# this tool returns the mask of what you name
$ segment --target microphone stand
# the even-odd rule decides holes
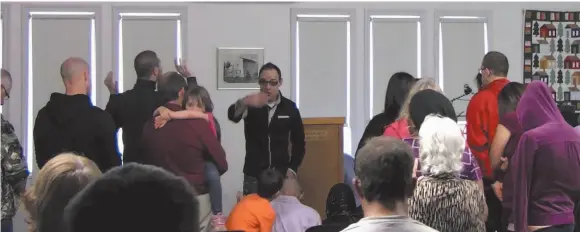
[[[472,93],[467,93],[469,94],[464,94],[450,100],[452,103],[457,100],[459,100],[459,99],[469,95]]]
[[[457,100],[463,100],[460,98],[462,98],[469,95],[473,94],[474,93],[470,91],[469,93],[464,93],[464,94],[450,100],[451,104],[452,103]],[[464,111],[460,112],[457,116],[458,118],[461,117],[462,117],[465,112],[466,111]]]

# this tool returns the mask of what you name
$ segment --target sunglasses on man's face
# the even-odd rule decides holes
[[[271,86],[276,86],[280,83],[279,82],[278,80],[270,80],[270,81],[260,78],[258,81],[259,85],[265,86],[265,85],[269,84]]]
[[[9,99],[10,97],[9,93],[5,87],[4,85],[1,85],[2,90],[5,92],[6,99]]]

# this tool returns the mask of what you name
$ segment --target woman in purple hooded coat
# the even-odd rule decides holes
[[[511,177],[514,184],[510,186],[504,186],[504,191],[511,191],[514,197],[513,202],[513,209],[515,232],[572,232],[574,228],[574,203],[578,198],[580,191],[580,136],[564,119],[560,113],[552,96],[551,89],[544,83],[540,81],[534,81],[528,85],[516,109],[516,115],[522,127],[523,132],[515,152],[510,161],[510,168],[513,173]]]

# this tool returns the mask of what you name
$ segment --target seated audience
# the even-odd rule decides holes
[[[66,225],[64,222],[64,212],[65,208],[71,199],[87,185],[102,175],[96,164],[87,158],[70,153],[62,153],[49,160],[39,172],[33,185],[28,189],[23,197],[23,204],[25,209],[28,213],[28,221],[29,232],[59,232],[66,231]]]
[[[65,217],[65,222],[68,226],[70,232],[125,232],[129,231],[142,232],[207,232],[208,228],[201,228],[198,221],[199,215],[198,204],[194,190],[187,181],[164,170],[153,166],[132,163],[121,167],[115,168],[106,173],[102,177],[90,184],[82,191],[74,197],[66,208]]]
[[[354,194],[350,186],[343,183],[338,183],[330,189],[326,202],[326,218],[321,225],[309,228],[306,232],[336,232],[344,229],[351,224],[356,222],[363,216],[356,213],[357,208],[353,199],[354,198]]]
[[[234,207],[230,213],[226,224],[227,230],[235,230],[251,232],[268,232],[272,231],[276,215],[276,214],[270,203],[275,198],[278,196],[283,185],[284,177],[280,172],[274,169],[267,169],[260,174],[257,185],[257,193],[244,196]]]
[[[513,194],[512,214],[514,215],[514,231],[534,231],[538,232],[559,231],[574,231],[574,206],[580,193],[580,136],[564,119],[558,109],[552,95],[552,89],[543,82],[539,81],[532,81],[527,87],[516,108],[516,116],[522,127],[523,132],[516,149],[509,162],[509,172],[514,172],[511,176],[512,186],[504,185],[504,191]]]
[[[413,96],[409,104],[410,119],[416,131],[420,130],[426,116],[434,114],[449,118],[455,122],[457,122],[457,117],[452,103],[441,93],[431,89],[427,89],[418,92]],[[482,174],[477,161],[470,151],[470,149],[464,146],[465,147],[461,157],[462,168],[460,170],[460,178],[477,182],[483,189]],[[422,159],[420,159],[420,137],[416,132],[413,137],[403,139],[413,148],[414,156],[416,160],[414,170],[415,170],[414,174],[416,178],[420,177],[422,174]]]
[[[397,72],[390,77],[386,91],[384,106],[383,112],[378,114],[373,117],[366,127],[362,136],[358,144],[355,156],[358,154],[358,150],[362,148],[367,140],[373,137],[380,136],[384,133],[386,127],[395,121],[407,96],[410,89],[418,80],[408,73],[404,72]]]
[[[144,146],[145,156],[148,163],[165,169],[178,176],[184,177],[195,189],[198,193],[200,224],[201,227],[208,227],[211,219],[211,206],[207,185],[205,173],[205,160],[215,163],[219,175],[225,173],[228,167],[225,155],[225,151],[210,128],[208,121],[201,119],[192,119],[176,120],[170,121],[161,128],[155,129],[152,117],[145,125],[143,132]],[[179,73],[173,72],[167,78],[160,87],[168,100],[164,106],[170,110],[177,111],[182,110],[181,106],[185,98],[184,93],[186,85],[185,79]]]
[[[428,115],[419,129],[420,145],[419,151],[422,165],[421,169],[423,176],[418,179],[416,188],[410,201],[409,214],[412,218],[440,231],[451,232],[485,232],[485,200],[482,189],[473,181],[465,180],[458,178],[463,167],[462,159],[466,144],[459,125],[452,119],[438,115]]]
[[[503,230],[508,229],[508,218],[510,215],[511,209],[510,209],[513,198],[510,192],[504,192],[502,188],[505,179],[508,185],[513,185],[510,180],[513,173],[508,171],[507,167],[507,163],[500,160],[509,160],[514,153],[523,131],[517,118],[515,111],[518,103],[525,89],[525,85],[517,82],[510,82],[504,86],[498,95],[499,121],[489,154],[490,154],[491,167],[494,171],[496,181],[492,186],[497,197],[502,203],[502,213],[501,222],[498,226]],[[513,217],[509,221],[513,221]]]
[[[410,218],[407,213],[409,207],[407,203],[408,199],[413,194],[413,179],[412,175],[413,163],[413,159],[412,152],[409,146],[402,141],[394,138],[381,136],[370,139],[360,151],[355,160],[355,170],[356,176],[354,180],[357,195],[361,199],[361,203],[365,217],[343,230],[343,232],[434,232],[437,231],[421,223]]]
[[[33,136],[36,162],[40,169],[52,158],[62,152],[73,152],[91,159],[103,172],[113,167],[121,165],[121,159],[118,150],[115,124],[111,116],[101,109],[93,105],[89,96],[90,84],[89,65],[85,60],[75,57],[70,57],[62,63],[60,71],[66,90],[64,94],[58,93],[52,93],[48,102],[38,113],[34,126]]]
[[[321,218],[317,211],[308,206],[304,205],[300,201],[303,195],[302,190],[298,182],[295,178],[286,178],[283,183],[283,186],[279,194],[275,199],[271,201],[271,205],[276,213],[276,217],[273,228],[273,231],[278,232],[305,232],[308,228],[322,224],[321,223]]]
[[[430,89],[434,90],[438,92],[442,92],[440,88],[437,84],[435,80],[430,78],[420,78],[411,88],[402,106],[397,120],[389,125],[387,127],[384,131],[384,136],[389,136],[401,139],[410,138],[416,131],[410,119],[409,106],[410,102],[414,95],[418,92],[426,89]]]
[[[185,110],[179,111],[172,111],[163,106],[157,109],[154,114],[159,116],[155,116],[155,128],[161,128],[171,119],[203,118],[208,121],[211,130],[220,142],[221,137],[221,133],[219,129],[219,125],[212,113],[213,109],[213,103],[208,92],[204,87],[196,85],[190,85],[187,90],[183,105],[185,106]],[[220,174],[215,163],[210,160],[205,160],[205,176],[210,196],[211,208],[213,214],[212,219],[212,227],[219,229],[225,229],[225,218],[222,213],[222,190]]]

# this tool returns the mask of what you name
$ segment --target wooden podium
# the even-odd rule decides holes
[[[338,183],[342,183],[344,179],[343,168],[343,128],[345,120],[343,117],[333,117],[329,118],[303,118],[305,132],[306,148],[306,153],[303,161],[299,169],[298,178],[304,192],[304,195],[302,200],[303,204],[307,205],[315,209],[320,215],[322,219],[326,219],[326,198],[331,187]]]

